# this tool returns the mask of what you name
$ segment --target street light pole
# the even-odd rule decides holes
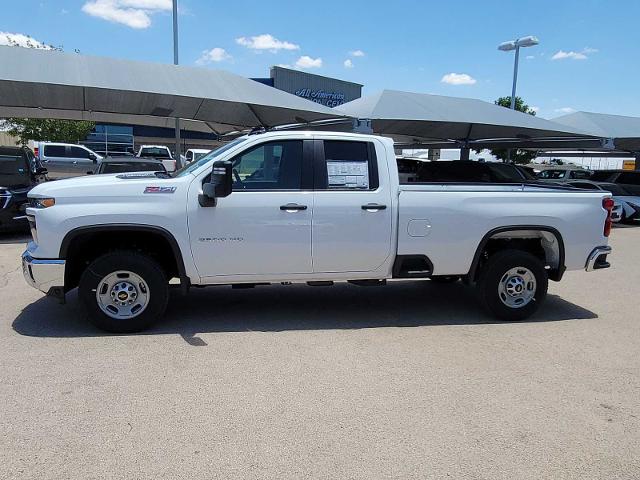
[[[515,50],[514,68],[512,90],[510,102],[510,108],[515,111],[516,107],[516,91],[518,71],[519,61],[519,53],[521,47],[531,47],[539,44],[538,38],[534,36],[529,36],[502,43],[498,47],[499,50],[504,51],[510,51]],[[507,162],[511,162],[511,149],[507,149]]]
[[[513,80],[512,89],[510,109],[515,110],[516,102],[516,89],[518,72],[519,60],[519,56],[520,46],[516,45],[515,54],[514,67]]]
[[[178,46],[178,15],[177,0],[173,0],[173,36],[174,58],[174,65],[179,65]],[[180,117],[175,117],[175,156],[176,164],[178,168],[182,167],[181,151],[180,124]]]

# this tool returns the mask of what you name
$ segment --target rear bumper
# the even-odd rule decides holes
[[[64,291],[65,260],[55,259],[37,259],[32,257],[28,249],[22,255],[22,260],[23,274],[27,283],[34,288],[51,295],[60,296]]]
[[[590,254],[587,259],[585,270],[588,272],[600,269],[609,268],[610,264],[607,260],[607,256],[611,253],[612,249],[610,246],[601,246],[595,248]]]

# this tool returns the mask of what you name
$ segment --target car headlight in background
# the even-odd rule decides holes
[[[41,208],[39,209],[51,207],[55,205],[55,199],[53,198],[38,198],[30,197],[29,200],[29,207],[34,208]]]

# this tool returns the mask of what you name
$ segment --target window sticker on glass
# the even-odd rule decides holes
[[[329,188],[346,188],[369,189],[369,184],[368,161],[349,161],[331,160],[327,162],[327,171]]]

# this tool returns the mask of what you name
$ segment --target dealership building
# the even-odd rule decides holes
[[[273,66],[270,70],[270,76],[266,78],[252,78],[256,81],[272,87],[329,107],[334,107],[361,97],[363,85],[356,83],[277,66]],[[136,152],[140,145],[147,144],[167,145],[172,151],[175,146],[175,131],[171,128],[136,125],[108,124],[97,124],[93,132],[82,143],[96,152],[103,154],[107,151],[112,152]],[[218,136],[214,133],[201,132],[184,129],[181,134],[183,152],[190,148],[216,148],[220,143]]]
[[[309,73],[274,65],[270,70],[270,77],[252,79],[261,83],[332,108],[354,100],[361,97],[363,85],[356,83]]]

